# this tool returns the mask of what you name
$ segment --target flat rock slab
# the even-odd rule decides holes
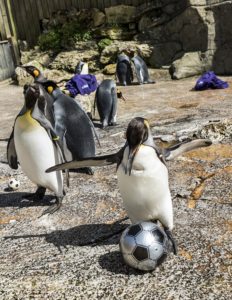
[[[125,143],[124,135],[128,122],[135,116],[147,117],[150,121],[154,137],[159,144],[165,146],[186,138],[202,137],[211,138],[214,142],[210,147],[189,152],[168,163],[170,178],[170,185],[174,206],[175,228],[173,232],[179,248],[178,257],[171,254],[161,266],[152,272],[145,273],[131,268],[124,264],[118,245],[121,232],[131,222],[122,220],[126,215],[118,188],[115,166],[97,168],[93,176],[71,172],[71,183],[61,209],[55,215],[39,217],[42,212],[53,200],[52,194],[48,192],[42,203],[29,202],[22,198],[27,194],[35,192],[35,187],[19,169],[12,171],[6,163],[6,140],[9,136],[15,117],[23,103],[22,88],[11,85],[0,85],[0,129],[0,262],[0,299],[9,299],[160,299],[170,300],[179,299],[230,299],[232,282],[231,283],[232,209],[232,167],[231,128],[232,78],[223,78],[230,83],[229,89],[198,92],[190,91],[197,80],[193,78],[180,81],[160,81],[155,84],[120,87],[127,101],[119,102],[118,121],[119,125],[105,130],[97,129],[102,144],[97,150],[98,154],[113,153]],[[9,177],[16,177],[22,184],[16,192],[5,191]]]

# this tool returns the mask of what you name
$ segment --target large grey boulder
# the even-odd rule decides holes
[[[170,70],[173,79],[179,79],[188,77],[196,75],[203,73],[206,69],[206,65],[205,58],[200,52],[191,52],[189,53],[185,53],[182,58],[178,59],[172,63]]]

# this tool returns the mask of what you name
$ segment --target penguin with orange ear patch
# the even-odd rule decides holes
[[[44,75],[39,69],[34,66],[30,65],[28,66],[24,66],[22,65],[19,67],[23,69],[34,78],[34,82],[39,83],[41,83],[47,80],[47,79]]]
[[[54,100],[53,106],[53,110],[55,119],[55,126],[54,128],[57,135],[59,136],[61,145],[64,150],[65,159],[68,161],[75,159],[82,159],[91,156],[95,156],[94,126],[92,122],[88,116],[78,103],[72,98],[62,92],[59,88],[54,81],[48,80],[41,83],[44,88]],[[88,174],[93,174],[92,168],[85,168],[83,171]]]

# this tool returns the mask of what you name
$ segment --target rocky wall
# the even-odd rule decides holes
[[[74,10],[63,12],[59,12],[50,20],[44,19],[41,23],[45,32],[49,31],[54,26],[62,26],[71,20],[80,20],[80,23],[87,23],[93,34],[93,41],[79,42],[71,46],[65,44],[63,50],[51,58],[50,62],[44,67],[72,72],[80,59],[90,63],[90,72],[103,71],[110,74],[114,72],[117,54],[127,49],[136,50],[145,60],[151,68],[169,68],[172,78],[177,79],[200,74],[205,71],[212,70],[219,75],[230,75],[232,71],[232,28],[230,21],[232,14],[232,1],[214,0],[160,0],[158,1],[150,1],[148,5],[143,4],[137,7],[124,5],[112,6],[101,11],[96,9],[78,11]],[[31,55],[26,52],[22,52],[22,63],[27,63],[34,55],[34,51]],[[101,39],[107,39],[111,42],[103,48],[98,46]]]

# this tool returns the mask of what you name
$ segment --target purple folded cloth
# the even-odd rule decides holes
[[[76,74],[66,83],[65,87],[68,91],[69,89],[70,94],[74,97],[78,94],[85,95],[85,94],[89,94],[97,89],[97,81],[95,76],[90,74],[82,75]]]
[[[195,87],[193,88],[198,91],[209,89],[223,89],[228,87],[229,86],[227,82],[223,81],[218,78],[217,77],[213,71],[209,71],[205,73],[197,80]]]

